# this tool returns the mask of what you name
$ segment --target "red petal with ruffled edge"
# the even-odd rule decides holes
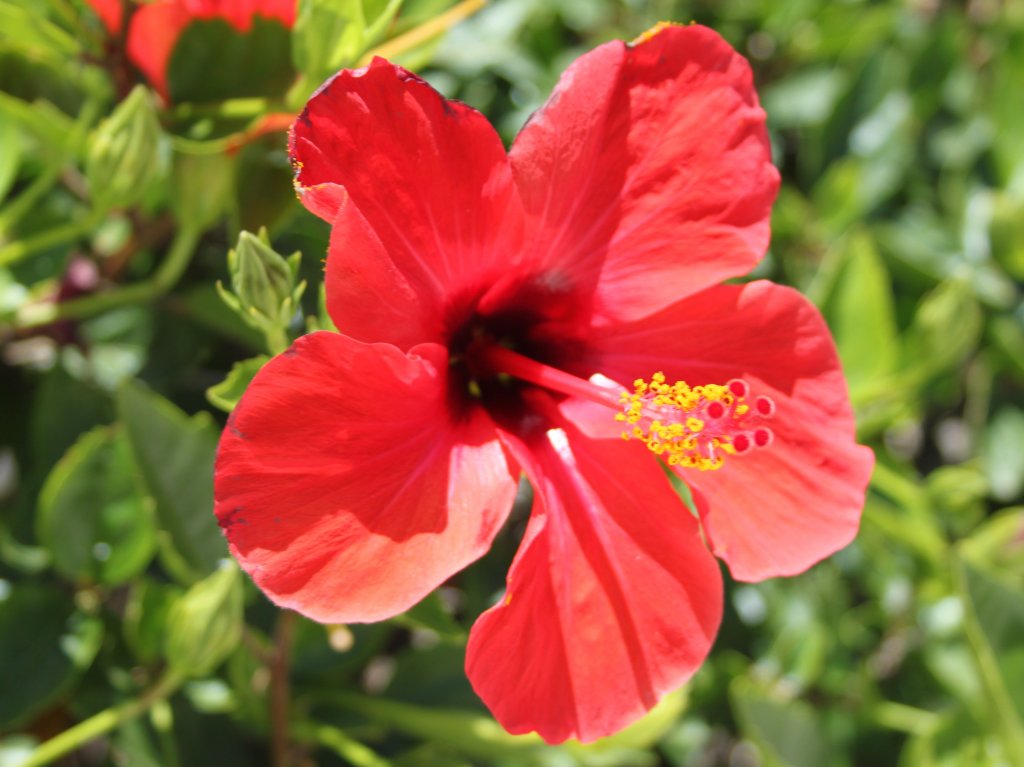
[[[223,18],[242,32],[246,32],[251,28],[253,17],[257,15],[269,19],[275,19],[290,28],[294,24],[297,0],[180,0],[191,15],[200,19]]]
[[[446,100],[423,80],[377,57],[366,69],[340,72],[313,96],[292,129],[291,152],[297,169],[296,186],[306,207],[332,223],[337,234],[332,239],[326,279],[329,313],[338,327],[357,339],[393,342],[405,348],[416,342],[443,340],[443,328],[460,325],[476,297],[517,262],[522,215],[503,145],[487,119],[462,103]],[[400,305],[380,314],[378,294],[391,286],[391,275],[401,283]],[[396,323],[392,316],[400,309],[405,319]]]
[[[289,350],[270,361],[250,384],[221,438],[215,468],[216,513],[236,559],[272,601],[325,623],[375,621],[405,611],[450,576],[483,554],[511,508],[519,472],[510,466],[488,415],[477,406],[454,415],[447,404],[447,352],[439,346],[426,345],[407,355],[387,344],[365,345],[339,334],[320,332],[300,338]]]
[[[724,383],[733,378],[746,379],[754,395],[763,394],[773,399],[777,410],[769,425],[776,436],[770,447],[726,458],[723,468],[714,471],[679,470],[679,475],[691,486],[714,552],[727,562],[734,577],[745,582],[798,573],[849,543],[856,534],[874,458],[870,450],[855,443],[854,421],[841,368],[828,328],[814,306],[796,291],[763,281],[745,285],[713,287],[641,322],[601,330],[592,347],[592,364],[617,381],[629,382],[662,370],[669,381],[683,380],[690,384]]]
[[[769,242],[769,213],[778,188],[778,173],[771,164],[768,136],[747,62],[712,30],[697,26],[657,28],[633,45],[613,41],[586,54],[568,68],[548,102],[526,125],[509,153],[515,176],[535,237],[530,246],[545,279],[576,285],[578,290],[595,290],[594,313],[607,322],[643,317],[721,280],[748,272],[762,257]]]
[[[472,628],[467,650],[467,671],[474,689],[509,733],[536,731],[551,744],[573,737],[589,742],[617,731],[652,708],[662,695],[681,686],[704,660],[721,619],[722,587],[718,566],[702,542],[696,519],[683,507],[660,468],[641,446],[617,441],[593,442],[567,426],[541,435],[520,458],[535,487],[535,509],[511,569],[505,601],[485,612]]]
[[[127,52],[130,60],[145,76],[148,81],[165,99],[169,98],[167,69],[175,46],[181,34],[189,24],[196,20],[222,18],[241,32],[246,32],[251,28],[253,17],[257,15],[270,19],[275,19],[290,28],[294,22],[296,0],[155,0],[138,8],[131,17],[127,43]]]
[[[167,69],[173,49],[183,31],[194,19],[179,0],[158,0],[152,3],[138,8],[131,18],[127,38],[127,52],[129,59],[148,81],[165,99],[169,99]]]

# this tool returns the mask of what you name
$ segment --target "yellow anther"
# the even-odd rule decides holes
[[[763,447],[771,442],[771,431],[762,425],[774,410],[772,404],[762,408],[763,397],[758,398],[758,413],[744,402],[750,388],[744,381],[734,380],[725,385],[707,384],[691,387],[682,380],[669,385],[661,371],[653,374],[649,383],[642,379],[635,380],[633,393],[624,392],[619,398],[624,410],[615,416],[617,421],[630,424],[632,428],[621,433],[624,440],[639,439],[651,452],[663,457],[669,465],[704,470],[718,469],[723,465],[725,456],[745,453],[754,447]]]

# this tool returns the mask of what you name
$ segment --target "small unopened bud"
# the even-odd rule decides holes
[[[85,171],[94,201],[99,208],[125,207],[139,203],[164,172],[167,158],[162,129],[158,120],[151,92],[140,84],[115,109],[111,116],[102,122],[90,139],[86,158]]]
[[[233,563],[225,561],[215,572],[195,584],[172,606],[168,620],[166,651],[167,660],[172,669],[186,677],[202,676],[211,672],[235,649],[241,639],[243,628],[243,599],[242,584],[238,569]]]
[[[237,246],[227,254],[232,290],[231,294],[218,284],[223,299],[254,326],[265,331],[286,327],[294,315],[305,287],[305,282],[299,280],[298,272],[301,254],[297,252],[287,257],[280,256],[271,246],[265,228],[257,235],[242,231]]]

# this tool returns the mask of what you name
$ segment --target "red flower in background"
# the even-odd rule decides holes
[[[169,99],[168,67],[174,48],[182,32],[195,20],[224,19],[242,33],[248,32],[255,16],[276,20],[288,28],[294,24],[296,0],[156,0],[136,7],[131,15],[126,36],[126,49],[129,60],[165,99]],[[122,0],[87,0],[111,33],[115,35],[121,33],[123,8]]]
[[[302,202],[333,226],[326,268],[327,307],[340,332],[308,334],[264,367],[244,395],[221,439],[216,466],[216,511],[236,558],[272,600],[322,622],[370,622],[400,613],[485,552],[509,512],[521,470],[534,486],[534,508],[502,601],[479,618],[470,635],[466,667],[473,686],[501,723],[512,732],[538,731],[547,741],[593,740],[629,724],[689,677],[707,655],[722,614],[722,582],[712,549],[741,581],[798,573],[848,543],[856,531],[873,457],[855,443],[853,418],[835,349],[819,312],[795,291],[766,282],[720,284],[750,270],[764,254],[778,178],[748,65],[717,34],[703,27],[658,27],[635,44],[607,43],[570,66],[547,104],[525,125],[508,155],[486,118],[381,58],[362,70],[343,71],[314,95],[292,130],[291,145]],[[662,455],[692,490],[699,520],[681,503],[652,452]]]

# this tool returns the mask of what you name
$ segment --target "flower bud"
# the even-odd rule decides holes
[[[227,658],[239,643],[243,628],[243,600],[242,585],[238,569],[233,562],[224,561],[215,572],[192,586],[172,607],[169,615],[166,654],[170,668],[186,677],[194,677],[208,674]]]
[[[286,258],[277,253],[271,246],[265,228],[258,235],[243,231],[236,247],[228,253],[228,264],[233,295],[219,287],[223,299],[250,323],[258,328],[265,330],[287,326],[295,312],[306,284],[298,280],[298,271],[301,254],[297,252]]]
[[[90,139],[86,157],[85,172],[97,207],[105,208],[130,206],[140,201],[164,171],[166,158],[163,135],[150,92],[140,84],[115,109],[111,116],[102,122]]]

